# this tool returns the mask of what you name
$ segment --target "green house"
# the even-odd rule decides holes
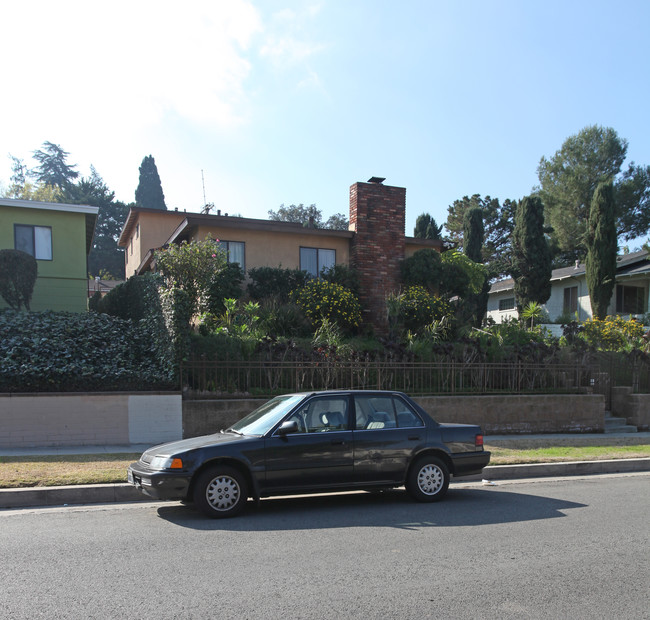
[[[31,303],[31,310],[45,310],[86,312],[88,299],[87,256],[90,251],[99,208],[86,205],[75,205],[0,198],[0,249],[18,249],[30,254],[37,259],[38,275]],[[0,298],[0,307],[6,307],[5,301]]]

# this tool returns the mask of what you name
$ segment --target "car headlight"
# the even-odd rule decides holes
[[[149,465],[151,469],[159,470],[162,469],[183,469],[183,464],[181,459],[176,457],[164,456],[154,456]]]

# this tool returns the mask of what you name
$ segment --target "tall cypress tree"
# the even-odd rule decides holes
[[[136,206],[154,209],[167,210],[164,198],[161,182],[153,156],[149,155],[144,158],[139,169],[139,183],[135,193]]]
[[[542,200],[537,197],[526,197],[518,204],[515,216],[515,224],[513,233],[512,254],[512,275],[515,281],[514,290],[519,312],[531,302],[544,303],[549,299],[551,292],[552,255],[546,238],[544,234],[544,210]]]
[[[594,193],[591,203],[589,215],[587,241],[586,276],[592,310],[594,316],[601,320],[605,318],[615,283],[616,270],[617,238],[614,194],[613,189],[613,183],[599,183]]]
[[[463,248],[465,255],[475,263],[482,264],[482,252],[484,241],[484,231],[483,210],[479,207],[474,207],[466,211],[463,220],[463,235],[464,243]],[[466,301],[472,322],[476,327],[480,327],[487,310],[489,288],[489,279],[487,274],[480,293],[470,295]]]

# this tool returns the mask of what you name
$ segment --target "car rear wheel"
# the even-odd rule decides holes
[[[430,456],[426,456],[417,460],[410,469],[406,484],[406,488],[409,494],[416,500],[422,502],[433,502],[441,500],[447,492],[450,478],[449,471],[447,467],[443,461],[436,457]]]
[[[235,516],[244,509],[248,495],[248,490],[245,478],[237,469],[225,466],[221,466],[206,470],[199,475],[194,488],[194,503],[203,513],[212,518],[225,518]]]

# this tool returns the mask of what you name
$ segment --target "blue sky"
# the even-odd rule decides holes
[[[536,169],[541,156],[551,156],[568,136],[591,124],[610,126],[629,142],[628,161],[650,165],[649,80],[650,1],[554,1],[392,1],[376,0],[148,2],[36,2],[0,4],[4,53],[0,61],[4,85],[0,121],[0,152],[24,158],[32,166],[31,153],[47,140],[61,145],[86,176],[92,163],[121,200],[132,201],[143,156],[155,156],[168,206],[197,212],[203,204],[202,169],[207,200],[226,213],[262,218],[282,204],[315,203],[326,216],[348,212],[349,185],[378,175],[407,190],[407,234],[411,234],[417,214],[428,212],[442,225],[453,200],[476,193],[506,199],[524,197],[537,182]],[[0,182],[7,184],[10,174],[10,158],[0,157]]]

